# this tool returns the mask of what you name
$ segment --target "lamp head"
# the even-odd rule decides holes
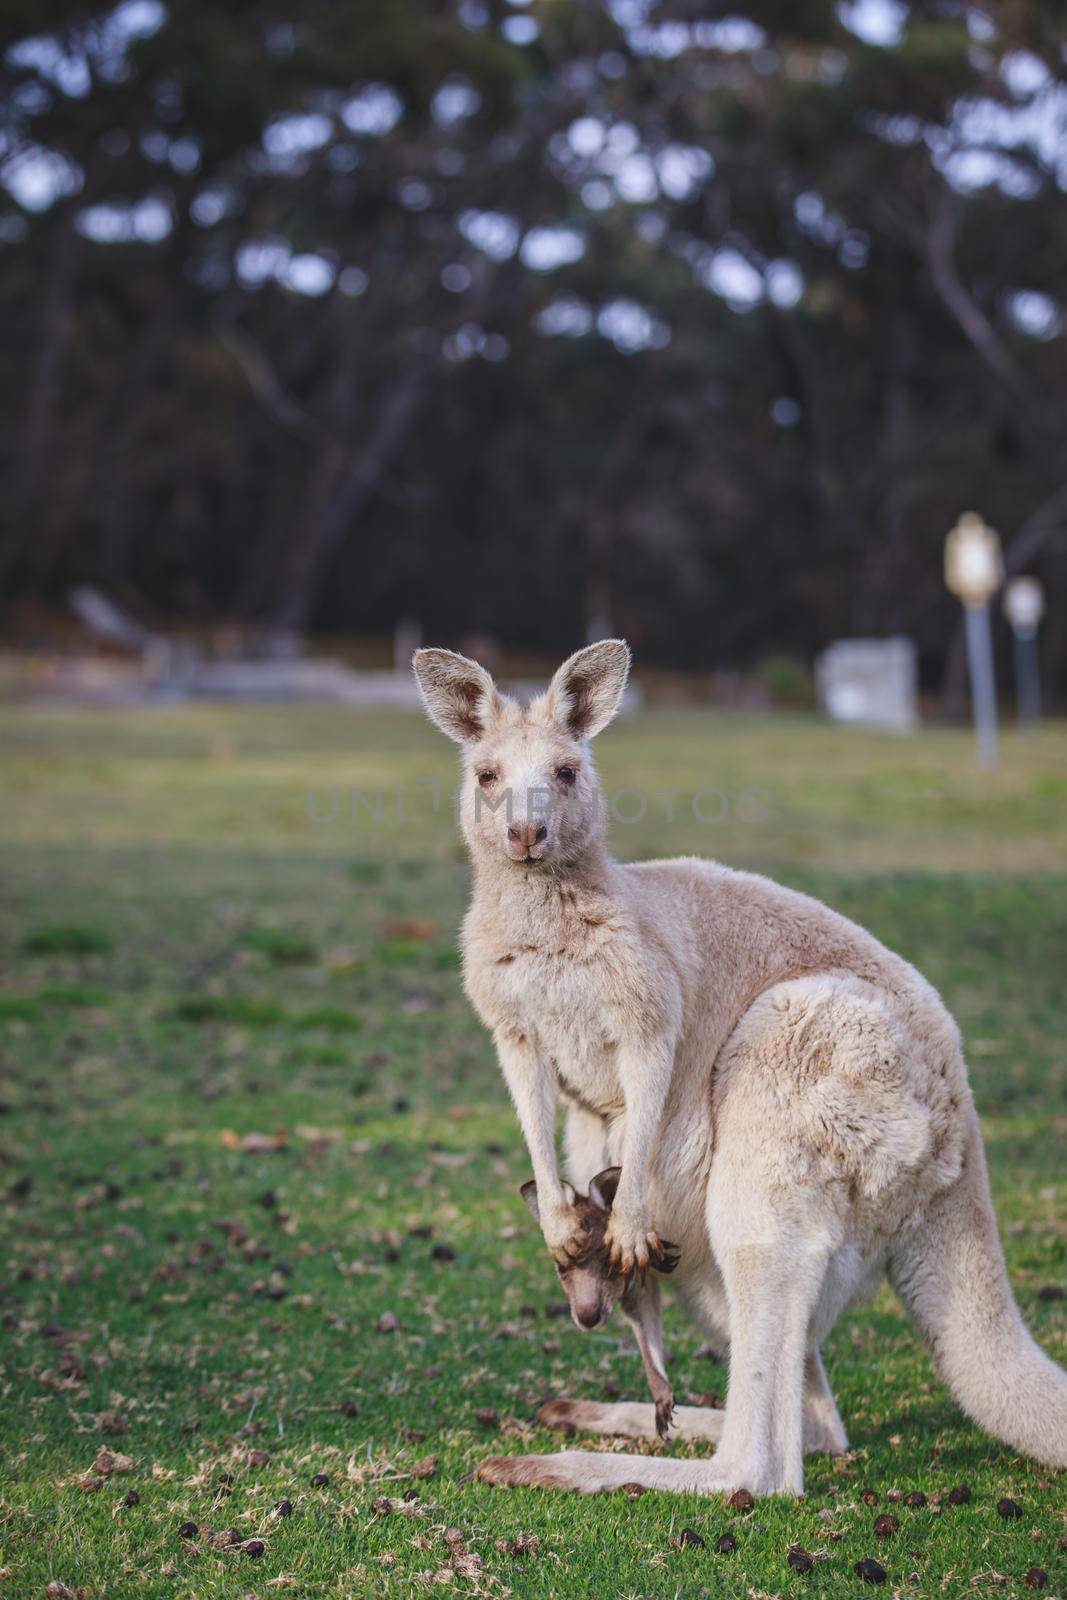
[[[986,604],[1003,582],[1003,565],[999,535],[975,512],[965,512],[947,536],[945,547],[945,580],[948,587],[966,606],[977,607]]]

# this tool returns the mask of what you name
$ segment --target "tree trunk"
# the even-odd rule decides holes
[[[15,578],[26,553],[32,550],[38,527],[40,492],[48,463],[52,460],[57,417],[60,378],[73,323],[75,291],[82,240],[74,225],[79,208],[85,203],[83,195],[63,201],[57,208],[42,299],[38,339],[28,379],[25,414],[10,509],[12,533],[6,560],[0,570],[6,588]]]
[[[351,459],[347,442],[335,437],[326,440],[313,467],[301,517],[282,574],[281,591],[275,617],[277,627],[287,633],[304,633],[312,616],[319,586],[327,565],[379,483],[391,461],[405,441],[425,399],[431,371],[426,359],[411,359],[396,371],[378,408],[377,420],[363,449]]]

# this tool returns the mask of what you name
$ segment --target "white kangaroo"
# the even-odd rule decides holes
[[[557,1168],[554,1131],[556,1101],[565,1101],[569,1175],[583,1191],[602,1167],[623,1168],[605,1236],[614,1266],[626,1276],[664,1258],[661,1229],[682,1252],[673,1280],[688,1311],[731,1351],[727,1406],[700,1436],[719,1441],[711,1461],[580,1453],[489,1459],[478,1471],[488,1481],[599,1491],[630,1483],[682,1492],[802,1493],[804,1449],[844,1449],[847,1443],[817,1350],[841,1311],[872,1294],[886,1273],[917,1321],[939,1372],[969,1415],[996,1438],[1050,1466],[1067,1467],[1067,1378],[1026,1332],[1006,1279],[959,1033],[938,995],[917,971],[860,927],[812,899],[759,877],[693,858],[618,865],[605,854],[603,812],[588,742],[613,716],[629,673],[628,646],[612,639],[578,652],[557,671],[547,692],[526,708],[501,695],[481,665],[445,650],[418,651],[414,668],[429,716],[463,748],[459,814],[473,864],[473,893],[463,932],[465,986],[475,1010],[492,1033],[532,1160],[542,1232],[558,1265],[582,1257],[582,1240]]]

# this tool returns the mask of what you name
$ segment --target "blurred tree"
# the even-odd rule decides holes
[[[1052,594],[1045,644],[1061,678],[1067,668],[1067,487],[1061,289],[1067,230],[1067,98],[1061,8],[1036,0],[840,0],[763,3],[744,13],[697,0],[361,0],[258,0],[227,6],[124,0],[107,8],[58,0],[7,0],[0,81],[0,296],[7,512],[0,561],[5,596],[58,601],[73,580],[96,579],[161,617],[250,619],[288,635],[316,628],[381,631],[413,611],[438,638],[488,626],[516,646],[563,649],[589,629],[626,628],[652,657],[679,663],[742,663],[770,650],[809,653],[837,633],[911,631],[930,673],[953,665],[939,546],[958,511],[973,503],[1006,535],[1009,569],[1039,565]]]

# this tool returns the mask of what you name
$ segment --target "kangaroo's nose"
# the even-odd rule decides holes
[[[509,825],[507,832],[509,840],[513,843],[528,849],[544,841],[547,836],[547,826],[542,822],[528,822],[523,824]]]

